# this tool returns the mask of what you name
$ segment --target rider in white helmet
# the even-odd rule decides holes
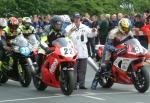
[[[20,33],[24,33],[23,34],[28,40],[29,38],[29,42],[36,48],[38,47],[38,40],[36,38],[35,33],[36,33],[35,29],[32,25],[32,21],[31,21],[30,17],[23,17],[22,21],[22,25],[19,26],[17,30],[18,34]]]

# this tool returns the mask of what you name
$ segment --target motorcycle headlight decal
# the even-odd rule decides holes
[[[25,56],[29,56],[30,52],[29,48],[27,47],[21,47],[20,49],[20,53]]]

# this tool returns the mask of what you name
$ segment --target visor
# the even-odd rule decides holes
[[[130,30],[130,29],[126,27],[122,27],[122,30],[125,32],[129,32]]]

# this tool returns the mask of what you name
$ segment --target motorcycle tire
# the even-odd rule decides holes
[[[0,82],[4,84],[5,83],[8,81],[8,78],[6,74],[1,74],[0,81]]]
[[[111,88],[112,87],[114,83],[112,79],[104,76],[102,77],[100,77],[99,82],[100,86],[104,88]]]
[[[143,93],[147,91],[149,87],[150,83],[149,74],[147,70],[146,71],[145,67],[140,67],[142,68],[135,72],[136,74],[136,79],[134,83],[134,86],[136,89],[137,90],[141,93]]]
[[[46,86],[39,77],[39,75],[33,75],[33,83],[35,88],[39,91],[43,91],[47,88],[47,84]]]
[[[24,79],[20,79],[20,84],[24,87],[28,87],[30,85],[32,76],[31,73],[29,66],[24,64],[21,64],[22,70],[23,71],[22,74],[23,72],[22,76],[24,77],[19,77]]]
[[[69,96],[67,95],[71,95],[75,86],[75,80],[74,71],[70,70],[71,71],[62,71],[60,77],[61,75],[60,79],[61,78],[60,82],[61,84],[61,90],[63,94]]]

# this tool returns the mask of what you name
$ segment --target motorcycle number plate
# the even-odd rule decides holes
[[[73,57],[74,56],[74,52],[72,48],[63,47],[62,49],[61,47],[61,52],[63,56],[68,57]]]

